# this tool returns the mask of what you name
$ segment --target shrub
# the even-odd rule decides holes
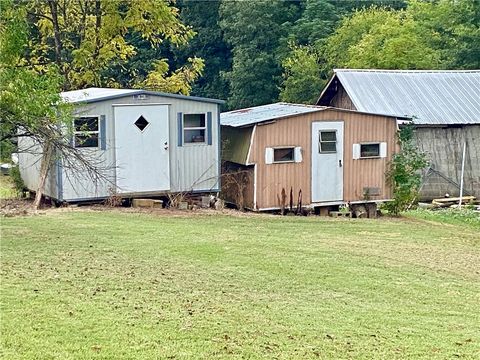
[[[10,175],[12,180],[14,184],[15,189],[20,193],[24,193],[23,192],[26,188],[26,187],[21,176],[20,171],[18,165],[17,166],[13,166],[10,170]]]
[[[398,136],[398,142],[401,148],[400,152],[394,155],[391,161],[386,175],[388,182],[393,186],[393,201],[384,205],[392,215],[398,216],[401,212],[409,209],[417,200],[421,182],[421,175],[420,170],[426,167],[428,163],[425,154],[418,149],[414,143],[413,138],[413,129],[412,125],[408,125],[400,129]]]

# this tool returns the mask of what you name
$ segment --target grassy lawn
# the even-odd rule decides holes
[[[101,358],[174,359],[273,358],[277,359],[398,358],[480,358],[480,236],[477,226],[469,224],[443,224],[431,219],[414,218],[401,220],[338,220],[315,217],[297,218],[292,217],[204,215],[171,216],[128,212],[87,210],[83,211],[51,211],[44,215],[1,219],[1,358],[6,359],[90,359]]]

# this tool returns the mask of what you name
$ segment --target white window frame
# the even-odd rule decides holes
[[[387,157],[387,143],[385,142],[376,141],[374,142],[364,142],[356,144],[353,144],[353,159],[361,160],[368,159],[379,159]],[[365,145],[378,145],[378,155],[374,156],[361,156],[362,150],[361,152],[361,147]]]
[[[193,113],[183,113],[182,116],[182,134],[183,144],[187,146],[203,145],[207,144],[207,113],[203,112],[197,112]],[[204,115],[204,126],[202,127],[186,127],[185,124],[185,116],[188,115]],[[188,142],[186,141],[185,132],[187,130],[203,130],[204,132],[204,138],[203,142]]]
[[[337,134],[338,136],[338,134],[336,129],[323,129],[318,131],[318,150],[319,154],[333,154],[338,152],[337,146],[338,140]],[[334,132],[335,134],[335,141],[322,141],[321,136],[322,133],[326,132]],[[322,151],[321,146],[322,143],[335,143],[335,151]]]
[[[293,146],[287,145],[288,146],[267,147],[265,150],[265,163],[268,164],[277,164],[296,163],[300,163],[303,161],[302,152],[302,148],[297,146]],[[275,150],[282,150],[285,149],[289,149],[293,150],[293,160],[277,161],[274,160],[275,154]]]
[[[74,148],[85,149],[98,149],[100,146],[100,115],[84,115],[82,116],[78,116],[73,119],[73,130],[74,128],[73,137],[73,144]],[[96,118],[97,120],[97,130],[95,131],[77,131],[75,121],[79,119],[83,119],[84,118]],[[94,135],[92,134],[97,134],[97,145],[95,146],[78,146],[77,143],[76,139],[77,135],[85,136],[86,135]]]

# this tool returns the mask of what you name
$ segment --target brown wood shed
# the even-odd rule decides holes
[[[282,207],[282,203],[288,205],[292,196],[295,207],[301,191],[303,207],[333,206],[348,203],[382,202],[391,198],[391,190],[385,175],[388,164],[398,147],[396,140],[399,119],[395,117],[326,107],[281,103],[267,105],[221,113],[223,152],[222,156],[223,166],[222,190],[227,201],[237,203],[241,201],[246,208],[261,211],[274,210]]]

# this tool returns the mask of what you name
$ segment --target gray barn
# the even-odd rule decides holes
[[[414,119],[416,140],[420,149],[427,153],[430,161],[430,167],[425,171],[421,194],[422,199],[429,199],[442,196],[447,193],[458,197],[463,146],[466,141],[466,156],[464,180],[466,193],[480,197],[480,71],[421,71],[399,70],[345,70],[337,70],[319,97],[317,105],[330,106],[367,112],[411,117]]]
[[[57,160],[47,179],[45,195],[59,201],[72,202],[107,198],[114,193],[119,194],[123,197],[132,197],[182,192],[207,193],[219,191],[220,161],[220,132],[219,119],[221,100],[210,99],[147,91],[143,90],[119,89],[90,88],[83,90],[79,90],[62,93],[62,97],[68,102],[75,104],[75,117],[73,145],[98,160],[108,169],[107,180],[96,184],[88,177],[64,168],[61,159]],[[19,157],[20,172],[27,187],[32,190],[37,190],[40,165],[40,150],[37,154],[21,153]],[[20,138],[18,148],[35,147],[30,138]]]

